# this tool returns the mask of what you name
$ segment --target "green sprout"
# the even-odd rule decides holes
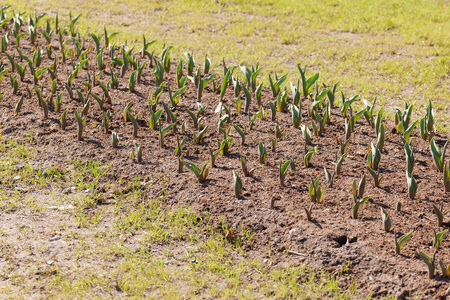
[[[326,168],[324,168],[325,176],[327,184],[327,187],[332,188],[335,175],[333,172],[333,176]]]
[[[429,279],[433,279],[435,274],[435,259],[436,251],[434,251],[433,256],[432,258],[428,256],[428,255],[424,253],[419,251],[418,253],[420,257],[426,264],[428,268],[428,271]],[[441,267],[442,269],[442,264]]]
[[[395,231],[394,232],[394,239],[396,248],[395,249],[396,254],[400,254],[401,249],[403,245],[412,235],[413,231],[410,232],[402,236],[398,239],[397,238]]]
[[[283,186],[284,186],[284,183],[288,168],[290,166],[291,162],[291,160],[288,160],[284,162],[282,160],[280,163],[280,170],[279,175],[280,185]]]
[[[445,163],[445,159],[446,149],[448,145],[448,139],[444,145],[443,150],[441,150],[439,146],[436,143],[434,139],[430,139],[430,147],[431,151],[434,161],[435,165],[439,172],[443,172],[443,170]]]
[[[299,71],[301,76],[302,82],[302,86],[303,96],[304,98],[308,97],[311,92],[312,89],[319,77],[319,73],[317,73],[307,79],[306,78],[305,74],[306,72],[306,66],[303,70],[300,66],[301,65],[297,65]]]
[[[389,232],[392,224],[392,222],[387,212],[382,208],[380,208],[381,212],[382,221],[383,225],[383,230],[384,228],[385,232]]]
[[[194,163],[188,162],[183,160],[182,163],[195,174],[199,183],[203,183],[206,179],[209,173],[209,171],[207,167],[208,161],[206,161],[201,169],[196,165]]]
[[[83,132],[85,127],[86,121],[86,119],[79,115],[77,111],[74,112],[77,122],[77,137],[78,141],[80,141],[82,137]]]
[[[286,80],[287,78],[287,74],[284,75],[279,78],[278,77],[276,73],[275,74],[275,80],[272,80],[272,78],[270,74],[269,75],[269,79],[271,90],[272,88],[273,97],[277,97],[280,92],[281,86]]]
[[[235,197],[238,198],[242,190],[243,186],[242,182],[237,172],[233,171],[233,179],[234,183]]]
[[[320,187],[319,184],[319,177],[314,178],[316,179],[311,179],[311,182],[309,188],[309,196],[312,203],[322,203],[323,199],[323,194],[324,196],[325,189]]]
[[[366,202],[371,198],[369,196],[362,199],[357,200],[355,197],[354,202],[354,203],[352,207],[351,217],[354,219],[357,219],[359,208]]]
[[[264,164],[267,156],[267,150],[261,140],[258,146],[259,160],[259,162],[262,164]]]
[[[308,168],[310,164],[310,161],[313,156],[317,151],[318,150],[318,146],[316,146],[312,148],[305,154],[304,159],[305,167]]]
[[[360,180],[358,184],[357,184],[356,180],[353,181],[352,186],[353,195],[355,200],[363,198],[366,182],[366,177],[367,176],[363,175]]]

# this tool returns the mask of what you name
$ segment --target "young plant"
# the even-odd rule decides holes
[[[304,157],[304,159],[305,167],[308,168],[310,164],[310,161],[313,156],[317,151],[318,150],[318,146],[314,146],[316,147],[311,148],[306,154]]]
[[[252,98],[250,93],[246,86],[242,86],[244,93],[245,97],[244,108],[244,112],[247,113],[249,112],[250,107]]]
[[[180,99],[187,87],[188,86],[183,86],[183,87],[179,89],[172,95],[172,90],[171,92],[170,85],[168,89],[169,91],[169,96],[171,103],[171,107],[174,108],[178,105]]]
[[[148,57],[151,63],[153,59],[153,54],[148,51],[148,48],[155,43],[156,43],[156,40],[153,40],[149,42],[146,41],[145,35],[143,35],[143,46],[139,52],[141,54],[141,58]]]
[[[359,96],[360,95],[356,95],[349,99],[345,99],[343,92],[341,92],[342,100],[341,114],[343,118],[347,118],[347,112],[352,110],[351,107],[351,106],[353,103]],[[352,128],[351,130],[353,131]]]
[[[233,89],[234,93],[234,97],[237,98],[241,95],[240,94],[242,87],[240,84],[239,79],[239,77],[235,78],[237,77],[232,77]]]
[[[224,134],[224,139],[220,142],[218,141],[219,148],[220,150],[220,154],[223,155],[227,155],[229,153],[229,149],[231,145],[233,139],[231,138],[226,138],[226,134]]]
[[[358,184],[357,183],[355,179],[353,182],[352,187],[353,195],[356,203],[356,199],[360,199],[363,198],[366,182],[366,177],[367,176],[363,175],[360,180]]]
[[[250,177],[252,176],[254,171],[257,168],[254,168],[248,169],[247,164],[246,158],[244,156],[240,156],[241,166],[245,177]]]
[[[201,77],[198,84],[197,93],[197,101],[200,101],[204,90],[207,85],[215,76],[215,74],[213,74],[201,79]]]
[[[176,123],[172,123],[168,125],[163,128],[161,128],[161,122],[159,122],[159,144],[162,149],[164,146],[164,137],[167,133],[168,131],[174,127]]]
[[[372,177],[374,181],[374,185],[375,187],[379,187],[380,184],[383,179],[383,177],[380,178],[379,174],[380,170],[378,170],[376,171],[371,168],[367,166],[366,167],[367,171],[368,170]]]
[[[186,52],[185,55],[187,60],[187,64],[188,76],[193,76],[194,66],[195,68],[195,62],[193,56],[189,53]]]
[[[144,63],[140,64],[139,65],[139,61],[140,60],[136,59],[137,63],[137,70],[136,68],[137,73],[137,77],[136,82],[139,83],[141,82],[142,75],[147,63],[146,60]]]
[[[242,182],[237,172],[233,171],[233,177],[234,185],[235,197],[238,198],[242,190],[243,186]]]
[[[201,131],[199,126],[198,128],[198,133],[196,134],[194,134],[194,140],[196,144],[200,145],[203,140],[204,136],[204,135],[206,132],[208,128],[208,126],[204,127]]]
[[[292,93],[293,105],[298,106],[300,110],[301,104],[301,102],[299,88],[299,81],[297,81],[297,85],[296,86],[290,82],[290,85]]]
[[[382,152],[384,147],[385,139],[385,125],[383,124],[381,124],[379,132],[377,138],[377,146],[380,152]]]
[[[155,63],[154,67],[153,72],[155,76],[155,84],[157,87],[161,85],[163,83],[164,79],[164,68],[160,61],[155,59]]]
[[[338,158],[337,155],[336,153],[335,171],[335,174],[340,175],[341,173],[341,167],[343,162],[347,156],[346,152],[345,154],[344,154]]]
[[[209,72],[211,64],[211,60],[205,56],[205,61],[203,67],[203,73],[205,74],[209,74]]]
[[[220,149],[216,150],[217,151],[214,151],[210,148],[208,148],[210,153],[210,160],[209,160],[211,168],[214,168],[215,166],[215,162],[217,158],[220,151]]]
[[[17,116],[20,111],[21,108],[23,104],[23,100],[25,95],[22,95],[20,99],[17,103],[15,107],[14,117],[15,116]]]
[[[28,62],[23,66],[22,66],[16,62],[15,63],[15,70],[16,68],[18,75],[19,73],[19,77],[21,81],[22,82],[23,82],[26,74],[26,67],[27,67],[29,63]]]
[[[306,66],[303,70],[300,66],[301,65],[297,65],[299,71],[301,76],[302,81],[302,85],[303,97],[306,98],[307,98],[309,94],[310,94],[312,89],[319,77],[319,73],[317,73],[307,79],[306,78],[305,74],[306,72]]]
[[[117,148],[118,146],[119,141],[119,137],[118,133],[117,133],[113,131],[111,137],[112,135],[112,146],[113,148]]]
[[[336,89],[338,85],[338,83],[335,83],[332,89],[330,89],[324,84],[323,83],[323,87],[328,89],[327,93],[327,97],[330,105],[330,108],[334,108],[335,95]]]
[[[133,138],[136,138],[138,133],[138,118],[140,114],[139,112],[135,117],[129,110],[128,115],[128,117],[130,120],[133,126]]]
[[[182,155],[182,151],[187,139],[188,138],[184,137],[180,144],[179,138],[177,135],[177,144],[175,148],[175,155],[179,157]]]
[[[184,161],[183,159],[182,163],[195,174],[199,183],[203,183],[206,179],[209,173],[209,171],[207,167],[208,161],[206,161],[201,169],[196,165],[190,162]]]
[[[336,143],[340,146],[339,149],[340,149],[339,151],[340,155],[344,155],[345,154],[349,144],[350,139],[349,141],[349,139],[345,141],[342,141],[336,137],[335,136]]]
[[[74,37],[76,36],[75,24],[81,16],[81,14],[77,15],[76,17],[72,18],[72,15],[70,11],[69,13],[70,22],[69,27],[71,36]]]
[[[368,154],[367,157],[368,167],[374,170],[378,170],[381,157],[381,154],[379,149],[378,146],[374,146],[372,142],[371,147],[371,149]]]
[[[41,102],[43,110],[44,115],[43,116],[44,119],[48,119],[48,109],[49,111],[48,104],[48,96],[46,99],[42,99],[42,102]]]
[[[136,91],[135,87],[136,89],[137,72],[138,71],[133,71],[130,76],[129,83],[129,88],[130,92],[134,93]]]
[[[442,227],[443,223],[444,214],[443,211],[443,204],[441,204],[440,208],[433,204],[433,209],[438,219],[438,227]]]
[[[440,260],[439,262],[440,268],[441,266],[442,276],[443,278],[447,278],[450,277],[450,265],[446,266],[443,261]]]
[[[254,125],[256,120],[261,114],[261,110],[258,111],[254,114],[252,116],[248,115],[249,119],[249,130],[252,130],[253,126]]]
[[[323,194],[324,196],[325,189],[320,187],[319,184],[319,177],[314,178],[316,179],[311,179],[311,182],[309,188],[309,196],[312,203],[322,203],[323,199]]]
[[[285,82],[287,78],[287,74],[283,75],[282,77],[278,78],[277,74],[275,72],[275,78],[273,81],[271,76],[269,73],[269,81],[271,89],[272,89],[273,97],[277,97],[280,92],[281,88],[281,85]]]
[[[404,141],[404,146],[406,157],[407,168],[406,169],[408,174],[413,174],[413,171],[415,163],[415,158],[413,150],[413,148],[410,143],[409,144],[406,140],[402,140]]]
[[[396,248],[395,250],[396,254],[400,254],[401,249],[403,245],[411,236],[413,232],[413,231],[410,232],[402,236],[398,239],[397,238],[395,231],[394,232],[394,239]]]
[[[434,161],[436,167],[439,172],[443,172],[444,167],[445,163],[445,157],[446,149],[448,145],[448,139],[446,142],[442,151],[440,148],[435,142],[432,138],[430,142],[430,147],[431,151]]]
[[[136,143],[132,149],[132,152],[131,157],[133,162],[137,162],[136,161],[139,163],[142,162],[142,148],[137,144]],[[136,156],[137,154],[137,158]]]
[[[384,228],[385,232],[389,232],[392,224],[392,222],[387,212],[382,208],[380,208],[381,210],[381,215],[383,226],[383,230]]]
[[[277,99],[277,109],[279,112],[283,112],[283,113],[288,111],[287,96],[287,90],[285,89],[284,91],[278,94]]]
[[[434,230],[434,237],[432,242],[433,248],[436,250],[434,251],[438,251],[439,247],[440,246],[442,242],[445,238],[448,233],[449,230],[448,229],[438,233],[437,234]]]
[[[371,198],[369,196],[359,200],[355,199],[354,198],[354,203],[352,209],[351,216],[353,219],[357,219],[358,212],[360,207]]]
[[[67,122],[66,123],[68,110],[66,109],[62,114],[60,120],[60,125],[62,130],[65,130]]]
[[[412,105],[413,104],[409,105],[405,102],[405,108],[403,112],[401,112],[398,108],[394,108],[395,124],[397,127],[397,133],[403,133],[408,129],[411,118],[412,112]]]
[[[300,106],[297,107],[296,105],[291,105],[292,118],[293,126],[294,128],[298,128],[300,125],[301,119],[301,115]]]
[[[419,251],[418,253],[420,257],[426,264],[428,268],[428,271],[429,279],[433,279],[434,278],[435,270],[435,259],[436,251],[434,251],[432,259],[427,255],[424,253]],[[442,269],[442,264],[441,267]]]
[[[244,145],[245,143],[245,137],[246,131],[245,126],[243,130],[240,126],[239,126],[235,124],[233,124],[233,125],[235,129],[239,134],[241,138],[241,145]]]
[[[280,185],[283,186],[284,186],[284,183],[288,168],[290,166],[291,162],[291,160],[288,160],[283,163],[283,161],[280,162],[280,170],[279,175]]]
[[[280,128],[277,123],[275,126],[275,136],[276,138],[281,140],[284,134],[284,131],[281,129]]]
[[[426,140],[430,140],[434,135],[434,115],[432,107],[431,101],[429,101],[429,104],[426,110],[426,115],[420,121],[420,130],[422,139]]]
[[[259,67],[259,63],[257,63],[256,66],[251,66],[251,69],[248,69],[250,68],[244,66],[240,66],[241,71],[243,72],[247,80],[247,87],[249,90],[251,86],[252,91],[255,92],[257,84],[256,79],[259,74],[261,70]]]
[[[277,108],[275,104],[275,103],[269,101],[268,103],[271,111],[271,120],[274,121],[275,121],[276,116]]]
[[[257,87],[256,91],[255,92],[255,96],[257,103],[258,106],[261,107],[262,107],[262,91],[263,85],[261,82]]]
[[[163,107],[166,114],[166,118],[167,122],[170,122],[175,124],[173,127],[173,132],[176,133],[177,131],[177,117],[175,113],[170,109],[170,107],[163,102],[162,103]]]
[[[290,170],[291,168],[290,175],[293,176],[295,174],[296,166],[295,162],[293,158],[289,158],[288,156],[288,160],[290,160]]]
[[[259,161],[261,164],[265,164],[265,162],[267,155],[267,150],[261,140],[258,146],[259,160]]]
[[[406,173],[407,177],[407,182],[409,198],[412,200],[413,200],[417,191],[418,187],[417,183],[413,175],[408,173]]]
[[[85,127],[86,121],[86,119],[79,115],[77,111],[74,112],[77,122],[77,137],[78,141],[80,141],[82,137],[83,132]]]
[[[313,220],[312,219],[312,211],[313,203],[311,203],[309,207],[309,209],[305,208],[304,209],[306,213],[307,219],[309,221]]]
[[[333,176],[326,168],[324,168],[325,176],[327,183],[327,187],[331,188],[333,187],[333,183],[335,175],[333,172]]]
[[[323,118],[315,111],[313,111],[313,115],[316,120],[318,121],[319,127],[318,129],[313,120],[311,123],[312,123],[313,131],[316,136],[322,136],[325,130],[325,123]]]
[[[102,126],[104,127],[105,131],[105,133],[108,133],[109,129],[110,120],[111,116],[111,113],[109,109],[108,111],[104,112],[103,111],[102,117],[103,115],[102,122]]]
[[[81,112],[81,117],[86,117],[88,114],[90,106],[90,100],[87,100],[85,103]]]
[[[200,123],[202,119],[202,117],[199,117],[200,113],[200,111],[197,111],[197,113],[194,113],[187,108],[186,110],[190,116],[193,122],[193,128],[198,128]]]
[[[310,145],[312,140],[311,133],[309,129],[306,125],[301,125],[300,127],[302,131],[303,139],[304,137],[305,143],[306,145]]]
[[[149,122],[149,125],[151,129],[156,130],[158,129],[158,125],[160,122],[160,118],[162,114],[163,110],[161,109],[155,112],[152,111],[151,114]]]
[[[449,193],[450,191],[450,162],[448,165],[444,164],[443,176],[444,186],[444,191],[445,193]]]

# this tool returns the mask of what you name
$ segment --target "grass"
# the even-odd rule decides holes
[[[211,227],[208,214],[196,213],[184,208],[168,208],[164,205],[167,194],[165,176],[150,178],[136,178],[126,181],[119,178],[115,182],[110,179],[120,174],[110,166],[101,166],[95,161],[68,160],[62,172],[53,167],[43,169],[37,164],[31,169],[37,150],[24,143],[20,143],[0,138],[2,160],[0,164],[0,177],[4,179],[1,185],[0,210],[2,214],[0,221],[0,254],[3,259],[0,263],[0,276],[3,282],[0,286],[0,297],[16,299],[31,297],[60,298],[113,298],[122,297],[139,298],[143,297],[171,299],[190,298],[240,298],[244,299],[267,298],[320,298],[349,299],[356,295],[356,283],[345,289],[338,287],[338,278],[346,276],[345,271],[332,277],[327,273],[318,273],[304,266],[271,267],[273,260],[270,249],[264,262],[242,249],[243,242],[251,242],[253,236],[251,231],[244,230],[232,242]],[[149,192],[161,187],[161,193],[153,197],[149,197]],[[25,179],[34,174],[44,174],[41,179]],[[27,190],[18,191],[17,186],[27,185]],[[73,192],[68,194],[61,192],[68,188]],[[222,223],[223,230],[227,231],[227,224]],[[30,172],[29,176],[23,176],[24,172]]]
[[[450,21],[447,17],[450,13],[450,4],[443,0],[431,2],[419,0],[411,2],[399,1],[342,1],[330,0],[315,2],[287,0],[231,1],[183,1],[179,0],[165,1],[124,0],[112,3],[96,0],[81,3],[73,0],[55,2],[50,0],[34,1],[13,1],[17,11],[34,9],[66,17],[69,11],[84,14],[79,23],[82,32],[102,32],[101,26],[106,25],[111,31],[121,32],[116,41],[126,40],[141,47],[142,34],[158,41],[155,51],[158,55],[163,44],[175,45],[172,53],[178,58],[182,58],[185,51],[193,52],[197,64],[202,64],[206,54],[212,59],[214,71],[221,73],[221,62],[224,57],[229,65],[236,64],[250,65],[259,62],[263,69],[262,76],[267,85],[269,72],[289,73],[288,81],[296,82],[299,77],[296,64],[306,65],[311,72],[321,72],[320,82],[328,84],[339,82],[340,88],[347,96],[358,94],[370,100],[377,96],[380,104],[402,107],[404,101],[416,103],[415,109],[420,115],[429,99],[433,101],[440,130],[448,131],[447,104],[446,106],[450,59]]]

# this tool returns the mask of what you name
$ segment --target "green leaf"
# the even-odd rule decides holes
[[[164,127],[161,131],[162,136],[163,136],[171,129],[176,125],[176,123],[172,123]]]

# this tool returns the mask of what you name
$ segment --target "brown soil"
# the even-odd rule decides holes
[[[111,90],[112,104],[104,107],[112,112],[111,131],[119,132],[120,140],[117,150],[111,147],[111,133],[104,133],[100,108],[91,96],[91,107],[82,141],[76,139],[77,126],[73,111],[81,112],[82,106],[78,100],[70,100],[64,86],[67,70],[71,70],[71,61],[59,65],[58,93],[64,92],[62,108],[69,110],[67,130],[62,132],[59,125],[60,113],[54,113],[54,105],[50,106],[49,119],[45,120],[34,93],[32,99],[26,98],[18,116],[14,118],[14,108],[21,95],[26,93],[26,86],[32,88],[32,78],[28,68],[25,82],[19,82],[19,95],[12,95],[9,79],[5,76],[1,82],[0,121],[3,136],[26,141],[32,134],[34,147],[41,150],[34,158],[34,164],[43,166],[64,165],[69,158],[96,159],[102,164],[110,164],[117,170],[121,170],[122,179],[132,179],[135,175],[156,177],[164,174],[168,181],[168,206],[183,206],[202,212],[207,211],[217,230],[222,230],[222,218],[233,227],[237,237],[243,236],[243,228],[250,229],[257,235],[251,242],[244,239],[245,247],[253,255],[264,260],[270,251],[278,263],[298,264],[302,262],[327,270],[333,275],[347,271],[350,275],[338,283],[345,288],[355,281],[361,294],[373,293],[374,297],[390,294],[400,297],[418,296],[445,297],[449,280],[442,278],[440,270],[434,280],[428,279],[426,266],[416,253],[420,250],[430,255],[433,230],[442,230],[450,226],[446,222],[443,228],[437,228],[437,219],[433,212],[432,204],[448,206],[447,196],[443,192],[442,175],[436,172],[427,142],[421,140],[417,129],[413,132],[416,163],[414,171],[419,187],[415,200],[409,200],[405,175],[405,155],[400,137],[391,132],[394,124],[386,119],[386,142],[381,161],[381,174],[385,177],[380,187],[375,189],[372,179],[365,169],[368,143],[377,141],[373,130],[362,117],[357,124],[348,149],[348,156],[342,165],[342,174],[335,178],[334,187],[326,189],[323,204],[314,205],[311,222],[306,220],[304,208],[309,206],[308,188],[311,178],[321,176],[321,186],[325,186],[324,169],[334,170],[335,153],[339,150],[334,138],[344,135],[344,122],[337,108],[332,111],[331,124],[327,126],[324,136],[313,138],[313,145],[319,145],[319,150],[312,160],[312,166],[304,168],[304,143],[300,129],[293,129],[290,113],[277,113],[276,121],[258,120],[251,131],[247,130],[246,143],[241,146],[239,136],[233,127],[230,132],[233,142],[228,155],[218,157],[215,168],[211,169],[207,180],[202,184],[198,183],[193,173],[185,168],[181,174],[177,172],[178,162],[174,152],[177,137],[170,131],[165,138],[165,148],[159,148],[158,132],[149,128],[149,105],[146,100],[155,86],[153,71],[147,66],[134,94],[128,90],[129,71],[120,81],[119,89]],[[219,95],[211,91],[212,83],[206,88],[201,103],[207,107],[201,126],[209,126],[204,142],[200,145],[194,144],[192,122],[185,108],[197,111],[196,90],[191,81],[175,112],[178,117],[178,136],[188,138],[183,155],[186,160],[200,165],[209,159],[209,147],[217,150],[217,140],[223,138],[217,134],[217,114],[213,113],[219,101]],[[352,181],[360,178],[363,173],[367,175],[366,195],[372,197],[360,210],[358,219],[351,219],[350,215],[353,199],[351,189]],[[393,228],[398,236],[413,230],[412,238],[403,246],[401,255],[395,255],[394,233],[382,230],[380,207],[384,208],[393,219]],[[287,157],[294,158],[298,168],[293,176],[288,175],[284,187],[280,186],[278,176],[280,161]],[[123,110],[128,101],[133,101],[132,114],[140,113],[138,138],[132,138],[132,124],[123,122]],[[248,115],[236,112],[232,90],[228,88],[225,98],[231,105],[232,112],[231,123],[248,126]],[[88,73],[97,72],[94,53],[89,52],[90,66],[80,72],[73,85],[81,90]],[[239,171],[245,188],[238,200],[234,196],[232,171]],[[161,100],[170,104],[167,86],[176,89],[175,77],[176,65],[172,66]],[[245,155],[250,167],[257,167],[253,177],[243,177],[239,156]],[[130,154],[134,141],[143,148],[143,163],[133,163]],[[278,142],[276,152],[270,151],[276,122],[286,132]],[[257,145],[262,140],[268,150],[266,165],[259,164]],[[450,264],[450,255],[446,250],[450,245],[447,238],[437,256],[446,263]],[[306,99],[302,105],[303,115],[302,122],[311,128],[311,121],[304,112],[312,101]],[[50,96],[50,83],[46,74],[38,83],[44,85],[44,94]],[[28,38],[20,43],[25,55],[32,57]],[[266,89],[263,93],[263,105],[268,108],[267,102],[274,100],[270,91]],[[110,79],[109,66],[98,80],[105,83]],[[60,57],[56,37],[53,35],[53,52]],[[442,146],[448,137],[437,133],[436,140]],[[183,119],[187,122],[186,134],[179,133]],[[398,200],[403,204],[401,213],[394,209]],[[250,108],[252,114],[258,110],[255,100]],[[272,197],[278,198],[273,209],[269,207]],[[154,186],[149,195],[156,195],[161,191]],[[44,57],[43,66],[50,66],[52,61]],[[102,95],[100,87],[95,86],[92,92]],[[10,66],[6,56],[1,53],[5,66]],[[14,52],[11,38],[8,53]],[[42,47],[45,39],[39,37],[38,44]],[[110,60],[105,53],[105,63]],[[105,178],[105,183],[115,179]]]

